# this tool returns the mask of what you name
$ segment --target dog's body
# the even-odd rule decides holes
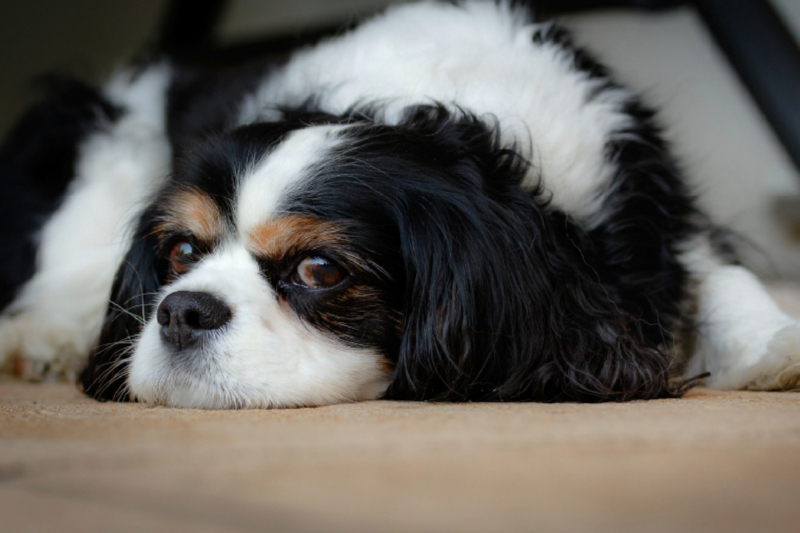
[[[164,61],[116,77],[101,91],[68,84],[21,123],[6,146],[2,161],[9,213],[1,228],[10,251],[3,275],[6,314],[0,323],[0,358],[26,360],[29,373],[63,372],[91,358],[80,379],[89,395],[192,407],[259,407],[312,405],[373,398],[476,400],[619,400],[680,395],[692,381],[670,380],[670,375],[710,373],[709,384],[726,388],[787,389],[800,381],[800,325],[778,309],[751,273],[733,263],[711,222],[698,210],[647,109],[554,24],[532,24],[527,13],[502,3],[469,2],[459,5],[425,3],[395,8],[345,35],[298,53],[280,69],[207,78],[184,72]]]

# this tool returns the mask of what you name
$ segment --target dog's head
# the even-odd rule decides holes
[[[242,127],[180,151],[169,183],[142,215],[130,249],[117,274],[100,343],[81,379],[87,393],[104,400],[129,396],[150,403],[206,408],[303,406],[382,397],[428,399],[596,399],[657,396],[667,390],[665,360],[598,282],[579,251],[582,234],[564,215],[548,208],[542,194],[519,186],[530,165],[500,141],[495,128],[474,117],[435,106],[412,107],[395,126],[316,114]]]

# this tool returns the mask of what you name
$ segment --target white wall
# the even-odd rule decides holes
[[[762,274],[800,278],[800,244],[775,216],[774,203],[780,197],[797,197],[800,192],[800,176],[753,101],[693,10],[687,8],[660,14],[656,16],[626,11],[587,14],[569,17],[566,21],[575,30],[578,40],[598,52],[601,58],[613,67],[624,82],[645,94],[646,100],[662,109],[661,120],[704,204],[716,220],[741,232],[766,252],[771,261],[758,254],[752,254],[751,259]],[[795,21],[800,23],[800,3],[795,0],[781,0],[792,8]]]

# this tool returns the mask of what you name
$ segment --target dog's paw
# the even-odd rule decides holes
[[[76,377],[88,348],[74,336],[74,325],[64,322],[43,321],[26,313],[0,318],[0,367],[24,379],[35,381],[63,379],[74,380]]]
[[[745,389],[752,390],[771,390],[775,391],[800,390],[800,320],[794,324],[784,327],[775,334],[767,346],[767,352],[757,364],[743,371],[748,373]]]

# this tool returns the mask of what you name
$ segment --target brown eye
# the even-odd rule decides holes
[[[298,265],[295,278],[295,283],[316,289],[328,288],[339,284],[347,277],[348,273],[343,267],[332,261],[321,257],[307,257]]]
[[[171,251],[170,256],[171,265],[174,272],[178,274],[182,274],[188,271],[189,265],[194,258],[194,248],[189,242],[183,241],[174,245]]]

